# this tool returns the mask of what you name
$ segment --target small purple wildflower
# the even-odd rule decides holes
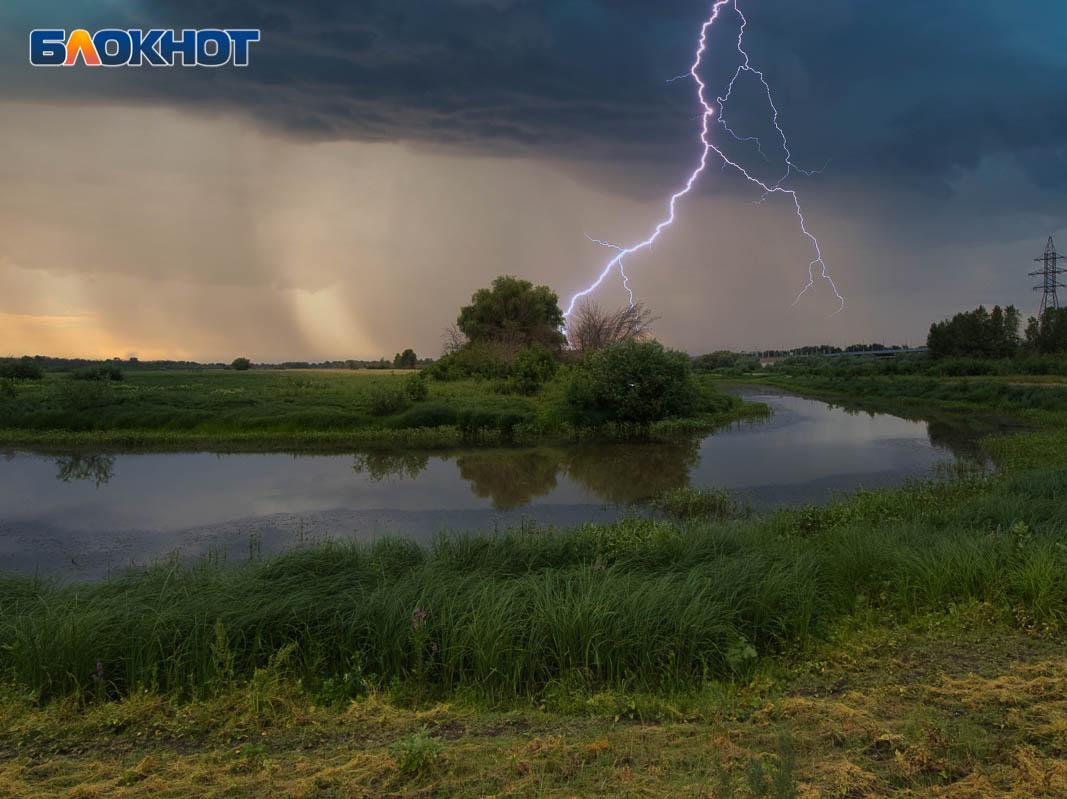
[[[424,609],[420,607],[416,607],[412,616],[412,628],[416,630],[420,629],[424,624],[428,616],[428,612]]]
[[[433,642],[430,647],[431,653],[432,654],[436,655],[439,651],[439,647],[437,643]]]

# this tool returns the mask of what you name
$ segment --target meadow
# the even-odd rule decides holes
[[[246,563],[169,561],[104,582],[63,585],[23,576],[0,577],[0,791],[40,795],[181,796],[192,790],[219,796],[618,795],[748,797],[845,796],[1059,796],[1067,794],[1064,625],[1067,620],[1067,408],[1057,388],[915,377],[857,379],[850,383],[777,375],[774,384],[862,405],[862,389],[878,404],[1013,416],[1024,431],[985,439],[982,448],[998,469],[844,497],[830,505],[751,516],[720,492],[676,491],[658,500],[659,516],[563,530],[529,528],[499,535],[440,538],[429,548],[402,541],[321,544]]]
[[[422,378],[412,371],[354,370],[132,371],[121,380],[74,380],[66,373],[48,373],[41,381],[10,381],[0,396],[0,445],[63,448],[91,446],[97,449],[348,449],[367,446],[435,447],[571,439],[579,435],[623,436],[633,433],[624,426],[606,426],[594,431],[577,431],[559,418],[560,388],[551,384],[533,395],[510,393],[502,382],[482,379],[443,381]],[[639,432],[668,435],[709,429],[734,419],[765,413],[765,409],[719,393],[705,379],[701,408],[691,419],[667,419]]]

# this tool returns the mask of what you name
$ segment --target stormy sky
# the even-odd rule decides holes
[[[272,0],[13,1],[0,8],[0,353],[273,360],[378,357],[408,347],[436,356],[443,331],[472,292],[503,272],[547,284],[565,300],[592,281],[611,254],[586,237],[633,245],[650,233],[699,157],[699,107],[692,80],[667,81],[688,69],[711,0],[370,0],[288,3]],[[714,158],[692,194],[679,203],[676,223],[651,250],[626,260],[632,287],[660,318],[655,331],[664,343],[694,352],[878,340],[921,343],[930,321],[979,304],[1014,303],[1030,314],[1038,302],[1026,275],[1050,234],[1067,234],[1067,4],[1054,0],[818,0],[738,0],[748,19],[746,49],[770,82],[796,165],[821,173],[789,177],[847,304],[842,314],[824,283],[792,305],[806,281],[810,250],[786,196],[766,198]],[[247,69],[32,68],[26,56],[29,30],[50,27],[260,27]],[[745,75],[726,111],[741,141],[713,126],[714,141],[764,180],[777,181],[785,162],[759,82]],[[738,16],[727,10],[711,32],[702,78],[716,97],[737,69]],[[612,275],[594,297],[604,307],[625,302],[621,281]]]

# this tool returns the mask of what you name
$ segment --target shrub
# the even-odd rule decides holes
[[[88,410],[109,402],[112,398],[111,381],[98,379],[76,379],[71,375],[72,380],[56,381],[49,386],[48,399],[65,414],[75,411]],[[92,420],[84,417],[67,420],[68,429],[92,429]]]
[[[659,343],[628,341],[594,353],[573,371],[565,397],[571,422],[580,426],[593,426],[608,422],[615,422],[644,425],[673,416],[683,416],[693,412],[699,400],[699,391],[692,374],[690,357],[684,353],[666,350]]]
[[[717,351],[693,358],[693,367],[695,372],[714,372],[724,374],[738,374],[760,370],[760,363],[758,357],[727,351]]]
[[[7,399],[14,398],[17,393],[16,385],[13,379],[9,378],[0,378],[0,399]]]
[[[74,371],[71,375],[72,379],[86,381],[100,381],[104,382],[111,381],[120,381],[124,380],[124,375],[120,368],[112,364],[102,364],[104,365],[85,367]]]
[[[722,520],[745,516],[749,509],[727,490],[686,487],[680,487],[663,493],[652,501],[653,507],[668,516],[677,519],[705,519],[710,518]]]
[[[497,344],[471,343],[462,348],[441,358],[426,370],[431,378],[444,381],[458,380],[474,378],[495,379],[504,379],[509,376],[510,368],[506,348]]]
[[[43,372],[38,364],[28,357],[15,361],[10,361],[0,364],[0,378],[15,380],[41,380],[43,377]]]
[[[553,352],[544,347],[532,346],[521,351],[512,365],[509,386],[511,390],[524,394],[535,394],[548,381],[554,377],[558,368],[558,363]]]
[[[457,423],[464,435],[472,436],[484,431],[498,431],[505,437],[510,437],[519,425],[533,421],[533,413],[511,410],[498,410],[477,409],[462,411],[458,416]]]
[[[947,358],[934,362],[928,371],[932,374],[947,376],[985,376],[998,374],[1000,362],[986,359],[956,357],[958,358]]]
[[[394,427],[402,429],[425,428],[432,428],[446,426],[453,426],[458,424],[458,412],[445,402],[423,402],[408,410],[394,421]]]
[[[322,680],[319,689],[315,692],[316,698],[322,705],[333,706],[347,704],[365,695],[369,687],[358,658],[356,658],[356,668],[349,670],[336,677],[328,677]]]
[[[251,363],[249,359],[245,357],[239,357],[234,359],[231,365],[231,369],[238,371],[248,371],[251,367]]]
[[[370,411],[373,415],[382,416],[398,413],[406,409],[410,403],[404,388],[396,386],[378,386],[372,390],[370,398]]]
[[[421,402],[427,399],[429,391],[425,376],[421,371],[408,377],[405,381],[404,390],[408,398],[413,402]]]
[[[418,733],[395,741],[390,747],[390,753],[396,762],[398,771],[405,776],[413,776],[427,772],[440,755],[443,747],[441,743],[429,735],[428,730],[424,729]]]

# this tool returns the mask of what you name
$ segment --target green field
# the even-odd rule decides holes
[[[866,376],[828,375],[797,373],[759,377],[759,382],[802,392],[814,396],[873,409],[884,409],[898,413],[912,411],[927,417],[931,410],[954,411],[969,413],[977,412],[987,416],[1000,415],[1010,419],[1030,421],[1052,427],[1059,423],[1067,409],[1067,379],[1059,377],[1020,375],[965,377],[936,377],[916,375],[890,376]]]
[[[962,473],[958,479],[854,495],[827,507],[798,508],[749,519],[718,495],[674,494],[660,505],[672,518],[437,541],[430,549],[392,540],[371,546],[323,545],[240,566],[168,563],[107,582],[65,587],[15,575],[0,579],[0,670],[7,680],[0,709],[0,795],[81,796],[482,796],[1067,796],[1067,660],[1064,635],[1067,610],[1067,404],[1027,400],[1045,389],[1000,382],[883,378],[876,383],[819,383],[809,376],[778,377],[774,383],[862,406],[861,386],[878,406],[1014,416],[1027,431],[984,441],[998,473]]]
[[[0,394],[0,446],[184,449],[346,449],[369,446],[437,447],[572,439],[580,434],[558,419],[559,393],[552,384],[533,397],[506,393],[504,386],[489,380],[421,381],[412,372],[279,370],[247,371],[206,370],[202,371],[130,371],[122,381],[77,381],[65,374],[50,373],[41,381],[11,381],[11,394]],[[707,430],[736,419],[762,413],[766,410],[716,392],[705,380],[703,407],[694,418],[656,422],[648,432],[655,435]],[[632,431],[607,427],[594,431],[579,431],[584,436],[615,437]],[[411,400],[407,390],[414,380],[425,384],[426,396]]]

